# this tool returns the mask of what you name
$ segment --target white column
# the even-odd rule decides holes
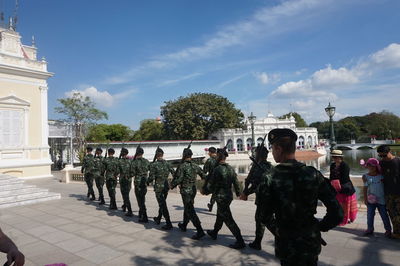
[[[49,147],[48,144],[48,137],[49,133],[48,124],[48,100],[47,95],[48,87],[46,86],[40,86],[39,89],[40,89],[41,99],[41,130],[42,140],[41,147]],[[48,157],[49,156],[45,157],[48,158]]]

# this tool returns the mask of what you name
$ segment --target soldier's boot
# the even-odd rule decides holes
[[[239,236],[236,236],[236,242],[234,244],[230,244],[229,247],[235,249],[242,249],[246,247],[246,245],[241,235],[237,235]]]
[[[214,230],[208,230],[206,231],[209,236],[214,240],[216,240],[218,235],[218,234],[219,233]]]
[[[163,230],[171,230],[173,228],[172,224],[170,220],[168,220],[165,225],[161,227]]]
[[[201,226],[202,225],[200,225],[196,227],[197,231],[196,234],[192,236],[192,239],[196,240],[200,240],[201,238],[205,236],[205,234]]]
[[[148,222],[148,218],[147,213],[146,211],[142,211],[142,218],[138,220],[140,221],[138,222],[147,223]]]
[[[126,207],[125,202],[121,207],[123,212],[126,212]]]
[[[260,239],[256,237],[254,241],[253,242],[248,244],[249,247],[256,250],[261,250],[261,239]]]
[[[104,205],[105,203],[104,196],[101,196],[100,199],[99,205]]]
[[[91,194],[90,193],[89,191],[87,194],[87,198],[89,198]]]
[[[118,209],[116,203],[115,198],[111,198],[113,199],[110,199],[110,205],[109,209],[112,210],[117,210]]]
[[[95,196],[94,191],[93,193],[92,191],[90,200],[93,201],[96,199]]]
[[[161,217],[157,216],[158,217],[153,217],[153,219],[157,225],[159,225],[161,221]]]
[[[127,208],[128,210],[126,214],[125,215],[125,216],[130,217],[134,216],[133,215],[132,210],[130,204],[127,204]]]
[[[187,224],[182,223],[178,223],[178,225],[179,229],[183,232],[186,232],[187,228],[186,230]]]

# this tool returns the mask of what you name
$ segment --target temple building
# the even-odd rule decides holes
[[[21,36],[15,31],[15,27],[0,27],[0,173],[7,174],[19,177],[44,177],[51,176],[48,139],[48,98],[47,94],[48,88],[47,79],[54,75],[47,71],[47,63],[44,58],[40,60],[37,59],[37,50],[33,39],[30,46],[21,44]]]
[[[289,128],[296,132],[298,136],[297,147],[299,149],[308,149],[316,147],[318,144],[318,132],[316,128],[308,127],[297,128],[295,118],[292,116],[281,119],[274,116],[270,111],[267,116],[267,117],[260,119],[254,121],[254,140],[255,145],[260,144],[266,134],[273,129],[278,128]],[[221,145],[227,145],[228,151],[242,152],[246,152],[251,149],[252,135],[251,125],[250,121],[246,121],[245,124],[246,128],[244,129],[239,128],[233,129],[221,129],[211,135],[211,139],[217,139],[221,141]],[[266,138],[265,144],[268,148],[270,146]]]

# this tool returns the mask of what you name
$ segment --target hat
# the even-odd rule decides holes
[[[379,162],[380,161],[375,158],[370,158],[366,161],[368,162],[363,162],[363,163],[360,161],[364,167],[366,167],[370,165],[371,166],[377,167],[376,168],[377,172],[380,173],[381,173],[381,167]]]
[[[109,148],[108,151],[108,153],[110,153],[114,154],[115,152],[116,151],[112,148]]]
[[[124,148],[121,149],[121,154],[123,155],[127,155],[129,153],[128,149]]]
[[[164,154],[164,152],[161,148],[157,147],[156,152],[156,153],[160,154]]]
[[[136,149],[136,150],[135,154],[138,155],[143,155],[144,153],[143,147],[142,149],[140,146],[140,144]]]
[[[220,154],[224,156],[225,158],[228,157],[228,153],[225,148],[218,148],[217,150],[217,154]]]
[[[193,154],[192,150],[189,148],[185,148],[183,151],[183,157],[191,157]]]
[[[332,158],[333,157],[343,157],[343,152],[340,150],[332,150],[330,154]]]
[[[102,153],[104,151],[99,147],[96,148],[96,154],[98,152]]]
[[[295,141],[297,140],[297,135],[293,130],[286,128],[278,128],[271,130],[268,134],[268,140],[270,144],[272,144],[281,138],[285,137],[289,137],[291,139]]]
[[[258,156],[265,157],[265,158],[267,157],[269,152],[267,148],[264,146],[258,145],[255,150],[255,151]]]

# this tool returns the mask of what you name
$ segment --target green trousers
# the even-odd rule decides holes
[[[132,211],[131,206],[129,195],[131,189],[132,183],[132,179],[130,178],[126,178],[122,177],[124,178],[120,178],[120,188],[123,200],[123,203],[126,208],[131,212]]]
[[[114,178],[107,178],[106,183],[106,185],[110,199],[110,206],[116,207],[116,192],[117,180]]]
[[[222,198],[218,198],[216,199],[217,207],[217,217],[214,226],[214,232],[218,232],[222,227],[224,223],[229,229],[237,240],[239,241],[243,241],[242,235],[240,230],[233,218],[231,213],[230,206],[232,199],[226,198],[227,199]]]
[[[84,178],[88,188],[88,195],[92,195],[94,196],[93,184],[93,180],[94,178],[92,174],[90,173],[85,173],[84,176]]]

